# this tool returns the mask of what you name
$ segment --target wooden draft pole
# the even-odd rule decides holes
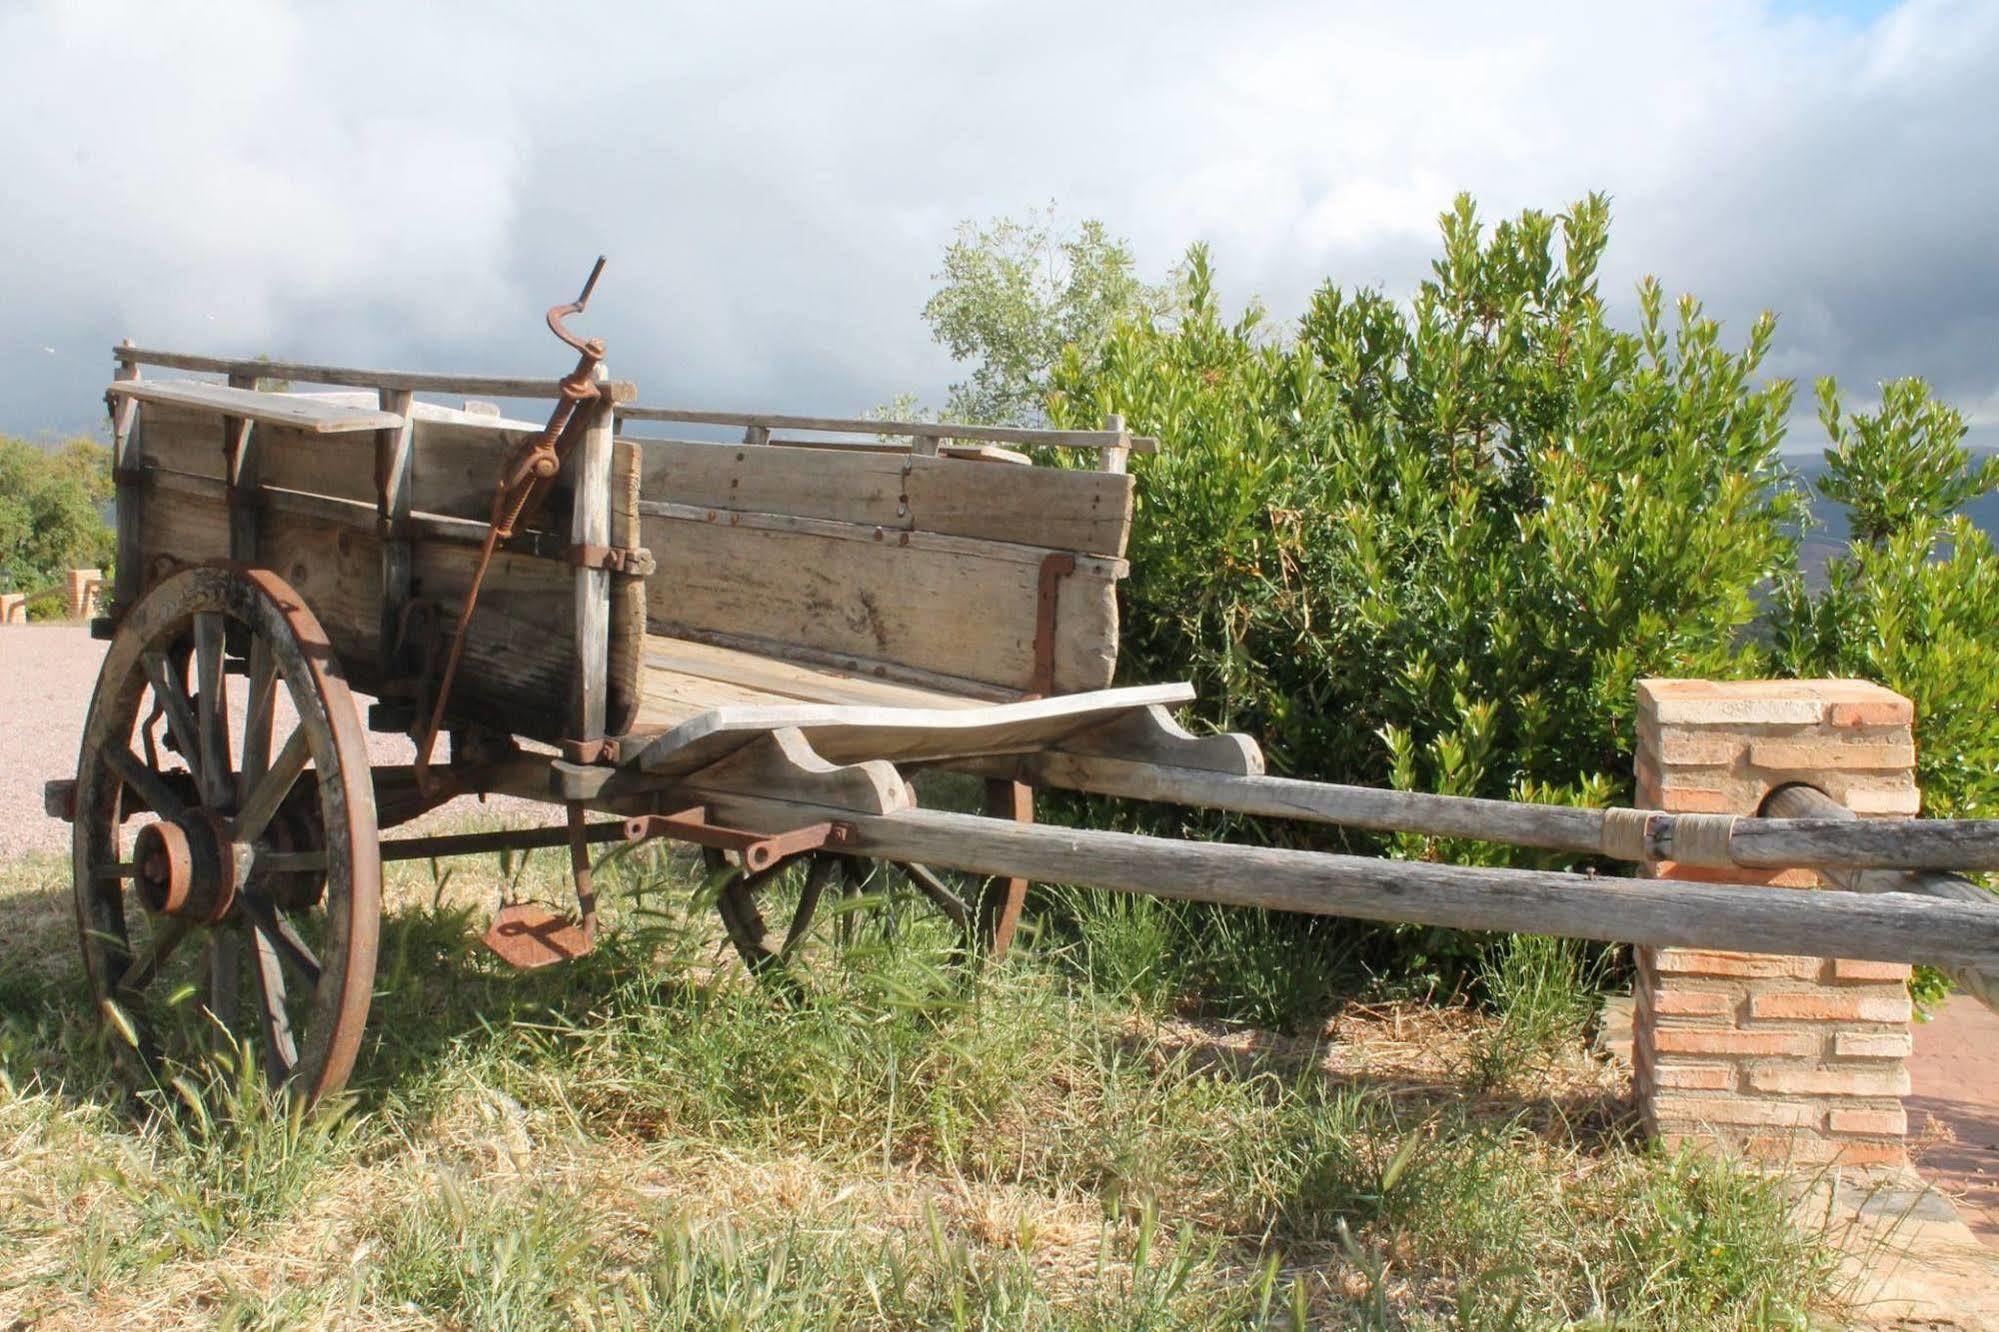
[[[1476,930],[1534,933],[1650,945],[1893,961],[1921,960],[1952,968],[1999,972],[1999,907],[1900,892],[1837,896],[1766,887],[1449,865],[1163,838],[1087,829],[1019,824],[975,816],[914,809],[874,815],[726,793],[703,793],[716,817],[739,826],[779,830],[834,818],[852,829],[848,853],[944,868],[1191,900]]]

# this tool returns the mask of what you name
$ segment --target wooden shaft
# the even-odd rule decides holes
[[[1014,823],[965,815],[916,810],[887,815],[834,814],[854,829],[853,852],[887,860],[1183,899],[1475,930],[1522,932],[1642,944],[1892,961],[1922,960],[1957,967],[1999,967],[1999,908],[1896,893],[1864,896],[1682,881],[1608,878],[1540,871],[1458,866],[1168,839],[1114,832]],[[781,828],[830,816],[824,808],[720,794],[708,798],[720,818],[748,827]]]
[[[1101,794],[1372,830],[1491,841],[1520,846],[1630,859],[1606,838],[1606,810],[1417,793],[1263,776],[1245,776],[1053,750],[1033,757],[1025,765],[1036,783]],[[1742,868],[1880,868],[1999,869],[1999,820],[1850,820],[1824,814],[1782,816],[1791,806],[1765,808],[1775,816],[1736,819],[1727,839],[1727,863]],[[1649,840],[1670,850],[1673,831],[1681,816],[1662,812],[1650,815]]]
[[[1843,891],[1868,894],[1897,892],[1990,908],[1999,902],[1991,892],[1957,875],[1922,869],[1912,870],[1828,865],[1817,870],[1821,878]],[[1821,791],[1803,784],[1779,788],[1764,802],[1763,811],[1784,820],[1807,820],[1840,825],[1865,823],[1852,812]],[[1999,1012],[1999,967],[1960,966],[1943,968],[1956,985]]]

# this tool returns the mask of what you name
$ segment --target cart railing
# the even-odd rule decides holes
[[[250,379],[270,379],[409,393],[422,392],[453,395],[526,399],[554,399],[562,397],[561,381],[556,378],[502,377],[344,367],[297,362],[204,356],[121,344],[113,348],[114,359],[123,367],[142,365]],[[636,396],[636,387],[628,381],[610,380],[603,386],[614,402],[631,402]]]
[[[616,414],[620,422],[648,421],[743,428],[745,443],[937,454],[953,443],[1008,446],[1073,448],[1098,451],[1106,471],[1122,471],[1124,458],[1131,453],[1151,454],[1159,452],[1158,438],[1130,434],[1119,415],[1109,418],[1103,430],[1072,430],[881,419],[824,417],[767,413],[711,411],[620,404]],[[795,431],[807,435],[872,435],[878,438],[865,441],[792,438],[774,439],[771,431]]]

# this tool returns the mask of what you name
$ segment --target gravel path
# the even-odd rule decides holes
[[[70,844],[69,826],[45,815],[42,786],[48,778],[74,776],[80,736],[106,645],[93,640],[84,626],[62,625],[0,626],[0,680],[8,688],[4,707],[0,707],[0,860],[10,861],[26,853],[66,853]],[[404,736],[371,733],[368,737],[372,760],[379,765],[412,763],[415,746]],[[464,798],[418,821],[426,828],[482,808],[475,798]],[[525,801],[491,801],[484,809],[537,810]],[[357,694],[356,702],[364,711],[369,700]],[[423,830],[413,823],[408,831]]]

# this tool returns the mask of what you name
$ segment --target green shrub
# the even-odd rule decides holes
[[[1658,282],[1640,284],[1638,328],[1613,328],[1596,287],[1609,206],[1593,195],[1557,218],[1531,211],[1485,232],[1468,197],[1442,218],[1442,258],[1409,307],[1375,291],[1323,286],[1294,330],[1273,329],[1256,305],[1232,320],[1223,314],[1205,250],[1191,250],[1175,314],[1124,320],[1091,356],[1071,347],[1052,376],[1048,415],[1058,426],[1094,426],[1110,411],[1169,446],[1134,465],[1138,488],[1120,670],[1125,680],[1193,679],[1201,722],[1258,735],[1276,772],[1472,795],[1594,804],[1629,794],[1634,683],[1642,675],[1742,676],[1768,669],[1748,637],[1761,590],[1794,565],[1800,499],[1777,462],[1791,387],[1758,377],[1775,321],[1759,318],[1740,351],[1724,347],[1719,326],[1687,297],[1669,314]],[[1387,963],[1454,973],[1476,950],[1462,935],[1407,930],[1385,934]],[[1522,858],[1507,850],[1397,840],[1394,853],[1505,862]],[[1337,840],[1327,830],[1287,828],[1266,835],[1308,845]]]

